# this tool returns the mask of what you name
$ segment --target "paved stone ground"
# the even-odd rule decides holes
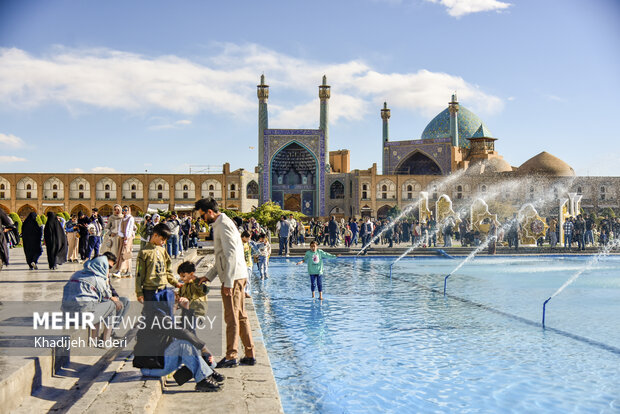
[[[17,408],[8,410],[17,413],[61,412],[78,413],[151,413],[156,411],[162,413],[181,410],[186,413],[199,412],[252,413],[260,412],[269,413],[282,412],[281,403],[252,301],[248,298],[247,305],[256,347],[257,366],[221,370],[227,378],[223,390],[217,393],[195,393],[193,380],[180,387],[172,380],[143,379],[138,370],[131,366],[131,349],[106,353],[106,360],[99,357],[72,357],[70,365],[52,377],[44,377],[41,386]],[[72,273],[82,268],[82,264],[65,264],[55,271],[48,270],[44,259],[40,261],[39,271],[29,271],[21,249],[12,249],[12,265],[0,271],[0,300],[60,300],[64,284]],[[0,389],[3,377],[8,376],[32,360],[31,358],[0,358]],[[112,280],[120,295],[134,299],[134,279]],[[221,306],[220,289],[211,289],[209,296],[209,306]],[[199,270],[199,274],[207,269],[202,267],[213,260],[212,255],[202,256],[202,265]],[[180,258],[173,263],[173,268],[184,259]],[[226,346],[222,337],[222,350]]]
[[[195,382],[191,381],[179,387],[172,379],[167,379],[163,395],[160,399],[156,412],[161,414],[171,412],[179,407],[184,407],[190,412],[239,413],[263,413],[267,414],[283,412],[280,399],[266,349],[264,344],[259,322],[251,299],[246,299],[246,305],[252,330],[257,362],[256,366],[239,366],[234,368],[222,369],[218,371],[226,376],[223,390],[216,393],[206,393],[196,394],[194,390]],[[219,288],[212,288],[209,294],[209,306],[221,306],[221,296]],[[204,259],[198,270],[199,275],[207,270],[205,265],[213,260],[211,254]],[[222,341],[222,350],[225,350],[225,338],[223,334]],[[239,354],[243,355],[241,342]],[[215,285],[219,285],[220,281],[216,280]]]

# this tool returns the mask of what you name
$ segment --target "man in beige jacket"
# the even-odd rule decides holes
[[[210,224],[213,237],[215,261],[214,265],[200,281],[208,280],[212,281],[218,276],[222,284],[221,293],[224,310],[224,318],[226,325],[226,356],[217,364],[217,368],[225,368],[237,366],[238,348],[238,340],[240,336],[245,349],[245,357],[240,359],[239,363],[243,365],[252,365],[256,363],[250,324],[245,309],[245,289],[248,274],[243,245],[239,231],[232,220],[220,212],[216,201],[212,198],[198,200],[195,204],[195,209],[206,222]]]

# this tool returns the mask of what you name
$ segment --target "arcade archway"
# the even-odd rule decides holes
[[[27,204],[19,208],[17,213],[22,220],[24,219],[32,212],[36,213],[36,209],[30,205]]]

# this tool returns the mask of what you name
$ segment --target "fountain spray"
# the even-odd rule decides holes
[[[397,222],[398,222],[407,215],[416,207],[418,206],[422,199],[418,199],[418,200],[409,204],[405,208],[389,225],[384,227],[381,231],[374,236],[367,245],[362,247],[356,255],[356,257],[358,256],[366,250],[387,231],[394,227]],[[446,177],[440,181],[436,184],[438,189],[449,184],[463,175],[466,170],[462,169]]]
[[[609,255],[610,251],[616,247],[620,246],[620,239],[617,238],[612,241],[608,243],[603,248],[599,250],[598,254],[591,259],[582,269],[578,271],[573,275],[543,303],[542,326],[544,330],[545,326],[546,304],[552,299],[560,293],[567,287],[577,280],[586,270],[589,270],[600,261],[600,260]]]
[[[465,264],[472,259],[478,253],[489,245],[491,241],[495,240],[498,236],[493,236],[488,238],[485,242],[480,245],[474,250],[451,272],[444,278],[444,296],[446,295],[447,283],[448,278],[457,271]],[[554,187],[533,203],[526,203],[521,206],[520,210],[529,204],[540,204],[544,205],[549,197],[544,196],[550,194],[555,196],[554,189],[559,191],[558,187]],[[505,231],[513,224],[512,220],[499,227],[498,233],[501,231]],[[517,220],[519,224],[522,222],[525,217],[523,216],[518,216]],[[525,183],[529,185],[530,180],[526,180]]]

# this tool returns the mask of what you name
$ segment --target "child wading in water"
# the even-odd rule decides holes
[[[313,299],[315,296],[315,285],[318,287],[319,299],[323,301],[322,287],[323,265],[323,258],[329,258],[338,257],[341,255],[333,255],[320,249],[315,241],[310,242],[310,251],[307,251],[303,259],[295,264],[299,265],[305,262],[308,264],[308,273],[310,274],[312,297]]]

